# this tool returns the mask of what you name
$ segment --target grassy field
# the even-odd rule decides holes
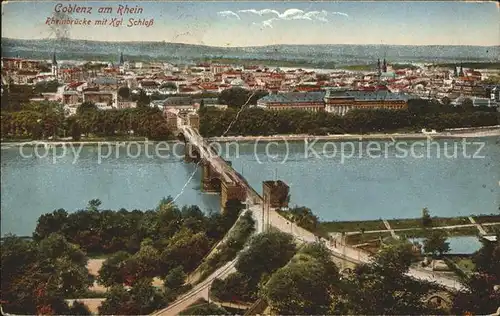
[[[432,227],[436,227],[458,225],[471,224],[467,217],[452,217],[448,218],[442,217],[432,217]],[[396,229],[415,228],[419,227],[418,228],[422,227],[422,218],[414,218],[412,219],[398,219],[388,220],[389,224],[390,224],[391,228]]]
[[[462,236],[475,236],[479,234],[479,232],[476,227],[472,226],[473,227],[464,227],[453,229],[447,229],[445,230],[448,234],[449,237]],[[431,231],[432,230],[416,228],[411,230],[398,232],[396,233],[402,237],[411,238],[424,238],[428,236]]]
[[[353,245],[376,241],[380,239],[381,238],[383,239],[387,237],[391,237],[391,234],[388,232],[381,232],[379,233],[370,233],[358,234],[350,235],[346,237],[346,242]]]

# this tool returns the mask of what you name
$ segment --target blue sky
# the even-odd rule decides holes
[[[129,18],[155,20],[152,27],[71,26],[69,30],[70,37],[77,39],[123,41],[161,41],[220,46],[254,46],[278,44],[392,44],[415,45],[500,45],[500,12],[496,3],[492,2],[284,2],[85,2],[64,1],[60,3],[94,7],[92,14],[73,14],[73,18],[99,19],[105,16],[97,13],[98,7],[111,6],[116,10],[118,4],[138,5],[145,10],[142,14],[124,15],[124,24]],[[2,3],[2,37],[33,39],[53,36],[44,21],[53,14],[56,2],[16,2]],[[117,17],[115,10],[108,18]]]

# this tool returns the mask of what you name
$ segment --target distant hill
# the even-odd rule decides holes
[[[38,40],[29,40],[2,38],[2,56],[44,59],[50,59],[51,52],[56,51],[59,59],[98,59],[114,62],[118,60],[119,52],[123,53],[128,60],[159,60],[177,63],[187,63],[203,60],[227,58],[228,59],[286,61],[296,61],[307,62],[313,65],[334,63],[338,65],[371,64],[378,58],[386,58],[390,62],[433,62],[446,63],[460,61],[492,62],[500,60],[500,46],[416,46],[394,45],[279,45],[256,47],[217,47],[177,43],[161,42],[113,42],[78,40],[56,40],[52,39]]]

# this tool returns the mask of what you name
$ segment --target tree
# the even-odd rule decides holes
[[[220,307],[215,304],[211,303],[208,303],[205,299],[202,299],[198,300],[183,311],[180,312],[179,315],[228,315],[231,314],[227,312],[224,308]]]
[[[1,245],[1,278],[2,300],[7,303],[1,305],[5,312],[20,314],[69,314],[67,305],[63,298],[81,295],[94,282],[89,274],[86,266],[87,260],[84,253],[75,245],[69,243],[60,235],[52,234],[40,242],[26,241],[14,236],[6,236]]]
[[[263,286],[262,293],[271,308],[275,313],[284,315],[291,314],[311,315],[326,314],[330,311],[333,292],[335,287],[339,282],[338,278],[339,274],[334,262],[331,261],[331,255],[324,245],[320,244],[305,245],[299,252],[285,267],[281,268],[275,273],[271,277],[265,286]]]
[[[89,113],[97,111],[98,109],[95,103],[91,102],[84,102],[78,106],[77,111],[77,115],[81,115],[85,113]]]
[[[71,136],[74,141],[79,141],[81,138],[82,131],[81,130],[79,123],[75,121],[71,125]]]
[[[33,236],[35,240],[41,240],[47,237],[53,233],[60,233],[64,225],[68,218],[68,213],[63,209],[59,209],[47,214],[43,214],[39,217],[37,225],[34,232]]]
[[[131,258],[130,254],[124,251],[119,251],[114,254],[106,259],[103,263],[99,271],[98,282],[106,287],[110,287],[114,285],[124,284],[126,282],[125,277],[125,268],[127,261]]]
[[[74,301],[72,305],[69,309],[69,311],[68,315],[92,315],[92,314],[88,308],[84,303],[78,301]]]
[[[483,315],[492,314],[498,307],[498,302],[500,302],[500,290],[497,288],[500,283],[500,234],[497,234],[497,241],[482,240],[483,247],[475,253],[472,258],[475,265],[475,272],[463,278],[462,282],[465,286],[465,289],[461,290],[454,298],[451,312],[454,314],[470,314]]]
[[[106,299],[99,308],[99,314],[128,315],[144,315],[149,314],[159,308],[165,303],[164,296],[156,289],[151,284],[152,279],[144,279],[138,281],[130,290],[126,290],[122,285],[118,285],[114,286],[106,292]]]
[[[442,290],[439,286],[430,282],[418,280],[406,275],[414,256],[411,243],[404,241],[396,241],[395,243],[384,246],[375,256],[372,264],[363,264],[358,266],[344,278],[339,287],[339,294],[334,300],[334,310],[347,310],[346,314],[385,315],[437,314],[442,314],[442,312],[425,303],[427,297],[434,293]]]
[[[178,290],[185,283],[186,275],[183,270],[183,266],[178,266],[170,271],[165,277],[164,282],[164,286],[172,290]]]
[[[432,226],[432,220],[430,216],[430,214],[428,208],[424,208],[422,211],[422,226],[424,227],[428,227]]]
[[[252,92],[242,88],[238,87],[234,87],[229,89],[222,91],[219,97],[219,102],[227,105],[230,107],[240,107],[246,104],[250,104],[250,99]]]
[[[317,217],[312,213],[311,209],[304,207],[298,207],[296,206],[288,211],[291,217],[296,224],[301,227],[312,232],[316,232],[318,227],[319,221]]]
[[[447,242],[447,234],[445,230],[438,229],[431,231],[429,236],[424,240],[423,244],[424,252],[433,256],[439,255],[440,257],[444,253],[448,252],[450,249],[449,242]]]
[[[284,232],[270,232],[262,233],[252,238],[247,249],[241,253],[235,265],[235,267],[239,272],[252,278],[260,279],[260,276],[264,273],[270,274],[279,268],[285,265],[295,253],[296,249],[292,236]]]
[[[212,284],[210,291],[210,295],[217,300],[221,301],[232,302],[252,301],[252,296],[250,292],[250,281],[249,277],[238,272],[229,274],[224,280],[219,279],[215,279]]]
[[[466,111],[473,111],[474,107],[473,102],[470,98],[465,98],[467,99],[464,99],[460,107]]]
[[[93,199],[88,202],[88,206],[87,209],[90,211],[97,211],[99,206],[103,203],[98,199]]]

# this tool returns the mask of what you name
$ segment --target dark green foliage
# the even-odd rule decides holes
[[[426,208],[425,207],[422,211],[422,226],[425,227],[431,227],[432,225],[432,219],[430,215],[429,210]]]
[[[50,81],[41,81],[36,83],[34,87],[34,92],[39,93],[53,93],[57,92],[57,89],[60,85],[58,81],[57,80],[54,80]]]
[[[230,231],[228,236],[219,248],[218,251],[208,257],[202,264],[200,268],[202,272],[200,279],[202,280],[226,263],[234,259],[239,251],[243,248],[248,239],[255,230],[255,222],[250,212],[245,212],[237,221],[233,229]]]
[[[231,107],[238,108],[244,105],[255,105],[257,102],[257,100],[267,95],[269,93],[266,91],[257,91],[253,92],[242,88],[236,87],[232,87],[234,88],[227,89],[221,92],[219,96],[219,101],[221,104],[225,104]]]
[[[42,245],[50,234],[59,233],[88,252],[95,254],[113,254],[104,263],[100,272],[99,282],[106,286],[124,284],[131,285],[145,278],[164,277],[166,286],[171,290],[176,291],[184,284],[185,272],[191,272],[198,266],[215,242],[222,238],[235,222],[241,208],[239,204],[231,202],[234,207],[223,214],[211,214],[207,216],[196,206],[185,206],[180,209],[169,199],[163,199],[155,211],[100,210],[100,201],[96,199],[90,201],[87,209],[68,214],[65,210],[60,209],[40,217],[34,235],[35,240],[40,240]],[[253,228],[253,221],[244,231]]]
[[[151,279],[144,279],[139,281],[129,290],[125,289],[122,285],[118,285],[111,288],[106,294],[106,299],[99,308],[99,314],[128,315],[146,315],[162,307],[166,302],[164,294],[159,290],[155,288],[151,285]]]
[[[76,245],[68,243],[62,235],[52,234],[40,242],[29,241],[13,236],[6,236],[1,245],[1,295],[3,311],[13,314],[73,314],[63,299],[67,297],[74,297],[83,294],[93,281],[86,268],[87,259],[85,255]],[[77,307],[73,313],[82,313],[81,309]]]
[[[226,310],[222,308],[217,306],[216,304],[210,303],[203,299],[199,299],[185,310],[180,312],[179,315],[230,315]]]
[[[81,134],[103,137],[126,135],[133,129],[135,136],[147,137],[154,140],[162,140],[171,137],[171,133],[168,129],[162,113],[158,108],[142,107],[131,109],[98,110],[95,104],[87,102],[83,103],[78,107],[76,115],[65,118],[62,106],[56,103],[46,102],[24,104],[19,111],[11,112],[1,112],[1,130],[3,137],[22,137],[36,139],[52,136],[59,137],[70,135],[77,140]]]
[[[75,301],[71,307],[70,306],[68,315],[91,315],[91,313],[87,307],[86,306],[86,305],[78,301]]]
[[[300,207],[296,206],[296,207],[290,209],[289,211],[285,212],[287,218],[295,223],[299,226],[309,231],[314,232],[318,230],[319,221],[317,217],[312,213],[311,209],[304,207]]]
[[[364,264],[356,267],[353,272],[347,275],[339,286],[339,292],[334,303],[334,311],[350,314],[379,315],[407,315],[442,314],[443,312],[425,303],[426,298],[433,293],[441,291],[440,287],[432,283],[415,279],[405,274],[408,270],[415,257],[410,243],[399,241],[387,246],[375,255],[374,263],[370,265]]]
[[[471,127],[497,125],[500,118],[493,108],[476,107],[467,109],[425,100],[409,100],[409,110],[353,110],[341,117],[329,113],[319,112],[315,113],[296,110],[270,111],[258,108],[245,108],[239,115],[238,119],[232,126],[228,135],[250,135],[261,136],[279,134],[308,134],[321,135],[328,134],[386,132],[401,130],[419,131],[423,128],[444,129],[444,128]],[[224,111],[206,107],[200,114],[200,133],[207,137],[220,136],[234,120],[239,109],[230,108]],[[241,104],[241,100],[235,104]]]
[[[259,283],[265,282],[273,272],[286,264],[295,253],[296,249],[291,235],[280,232],[267,232],[255,236],[251,239],[248,247],[241,253],[235,265],[238,272],[236,274],[232,274],[222,281],[215,281],[215,290],[212,294],[214,298],[221,300],[251,301],[257,298],[257,295]]]
[[[475,269],[474,273],[464,278],[463,282],[465,286],[464,290],[459,292],[454,298],[452,310],[452,314],[461,314],[470,313],[478,315],[483,315],[492,314],[498,309],[500,302],[500,234],[497,234],[497,241],[492,241],[482,240],[483,244],[482,248],[474,254],[472,259],[475,265]]]
[[[277,269],[285,265],[295,253],[296,249],[291,235],[280,232],[266,232],[258,235],[251,239],[249,246],[246,250],[242,252],[237,261],[235,267],[241,273],[255,279],[259,279],[263,273],[272,273]]]
[[[125,86],[119,88],[117,93],[121,100],[129,100],[131,96],[131,92],[129,88]]]
[[[164,286],[172,290],[176,290],[180,288],[185,283],[186,275],[183,270],[183,266],[178,266],[178,267],[171,270],[165,277],[164,282]]]
[[[300,315],[310,315],[327,314],[332,304],[332,297],[335,288],[339,281],[339,274],[334,262],[331,259],[331,255],[324,245],[320,244],[308,244],[285,266],[272,275],[270,279],[263,287],[262,294],[266,299],[273,311],[281,315],[299,314]]]
[[[433,230],[429,232],[429,236],[425,239],[423,244],[424,248],[424,252],[433,256],[442,255],[450,250],[449,242],[447,242],[447,234],[445,230],[438,229],[440,230]]]

